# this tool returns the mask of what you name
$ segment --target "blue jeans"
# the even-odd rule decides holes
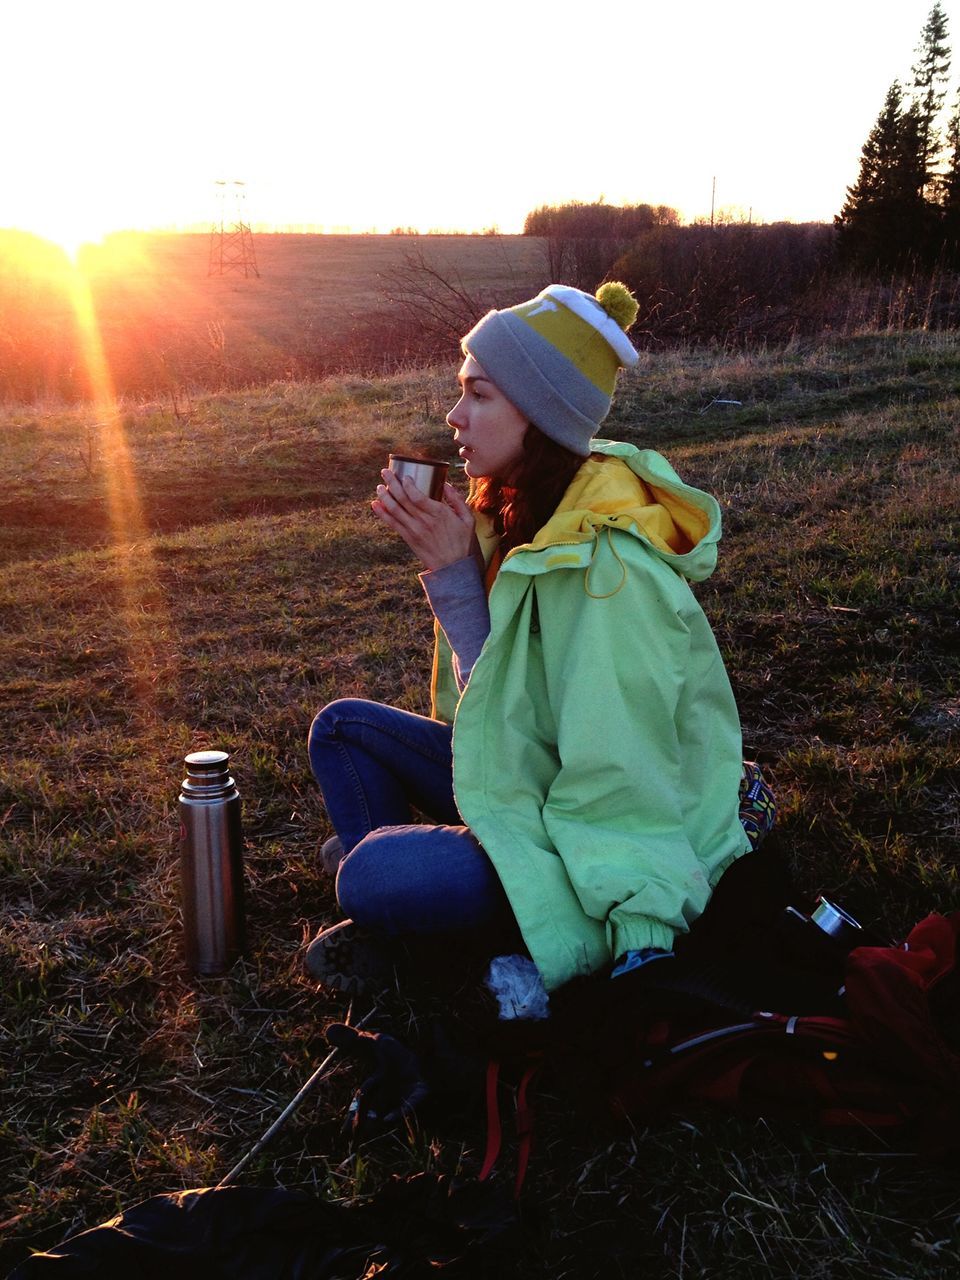
[[[435,933],[505,924],[513,919],[501,883],[483,849],[460,819],[454,799],[452,780],[452,730],[449,725],[380,703],[358,699],[342,699],[329,704],[314,718],[309,737],[310,766],[321,788],[329,817],[346,851],[335,882],[338,901],[348,918],[389,935]],[[414,823],[414,808],[432,820],[433,825]]]

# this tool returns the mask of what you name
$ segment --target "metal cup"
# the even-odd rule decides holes
[[[438,501],[442,500],[448,469],[448,463],[428,458],[390,453],[389,458],[389,469],[400,479],[407,477],[425,494],[432,499]]]
[[[855,945],[862,934],[862,927],[859,922],[842,908],[825,898],[819,897],[810,916],[810,921],[836,942],[849,946]]]

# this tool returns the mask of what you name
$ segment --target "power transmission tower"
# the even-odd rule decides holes
[[[240,181],[217,180],[215,184],[218,210],[211,228],[209,243],[208,276],[226,274],[235,271],[247,277],[251,275],[259,277],[251,229],[245,218],[245,184]]]

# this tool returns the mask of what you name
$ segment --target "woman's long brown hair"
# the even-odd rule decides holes
[[[504,554],[516,547],[530,541],[555,511],[565,491],[585,459],[548,438],[531,423],[524,434],[521,460],[509,486],[492,477],[479,478],[468,501],[475,511],[491,516]]]

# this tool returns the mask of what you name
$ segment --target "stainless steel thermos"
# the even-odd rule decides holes
[[[216,750],[203,750],[185,756],[186,774],[179,799],[181,871],[181,900],[187,968],[196,975],[215,975],[227,972],[244,948],[244,918],[241,814],[240,795],[228,770],[229,754]]]

